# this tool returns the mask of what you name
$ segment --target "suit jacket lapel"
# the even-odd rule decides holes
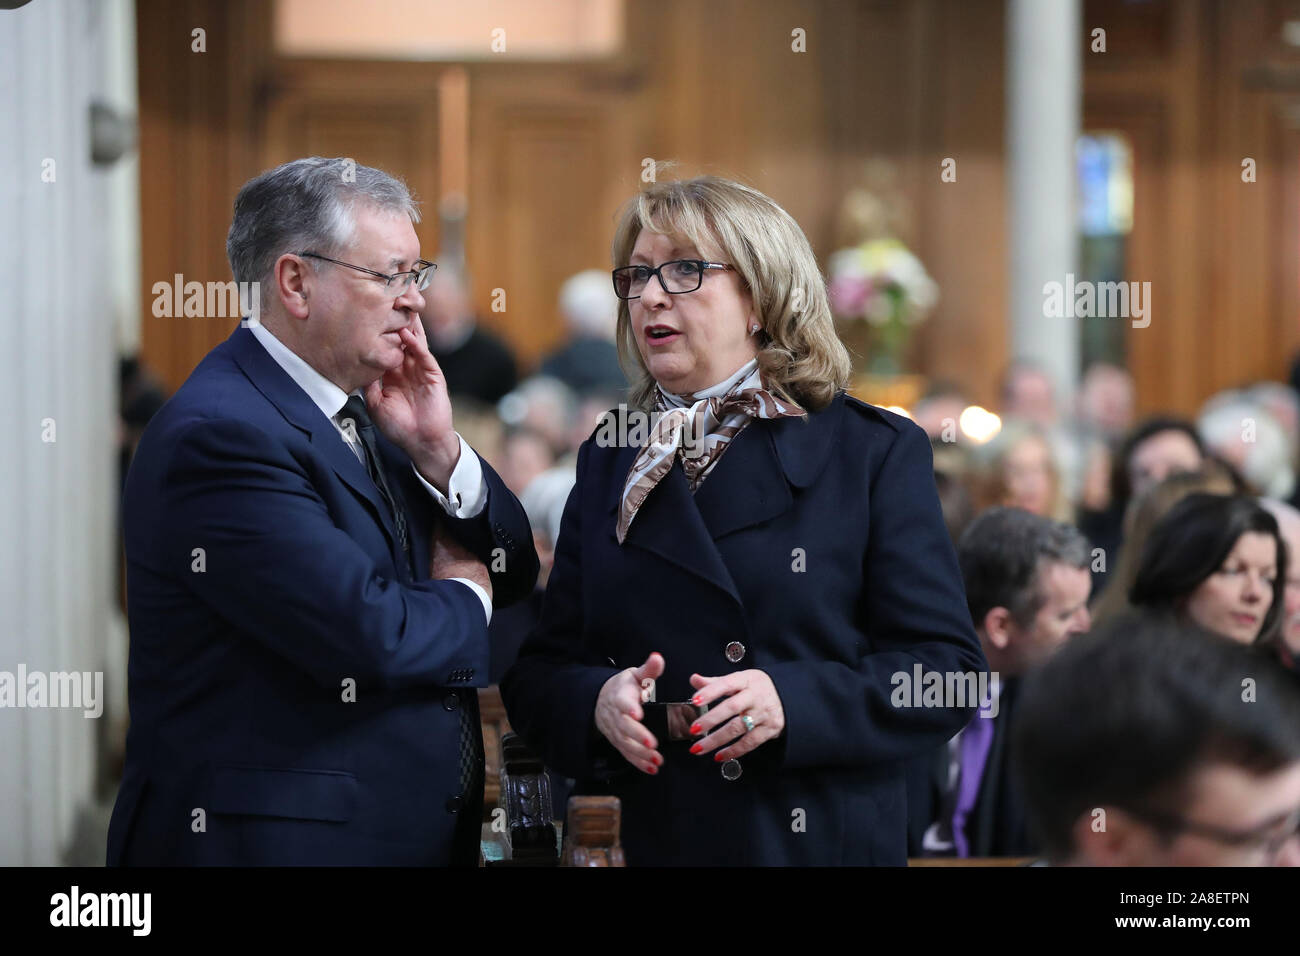
[[[390,550],[397,547],[397,535],[391,516],[366,468],[342,439],[334,425],[311,399],[265,350],[248,329],[241,326],[228,339],[234,358],[251,382],[281,413],[289,423],[309,435],[313,448],[327,460],[335,472],[356,494],[369,503],[389,540]]]

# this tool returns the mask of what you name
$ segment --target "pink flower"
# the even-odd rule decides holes
[[[830,282],[828,292],[832,311],[836,316],[848,318],[862,318],[864,308],[872,291],[872,284],[869,279],[861,275],[848,274],[834,277]]]

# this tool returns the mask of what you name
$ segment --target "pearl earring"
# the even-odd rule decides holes
[[[761,327],[757,324],[755,324],[750,327],[751,334],[757,333]]]

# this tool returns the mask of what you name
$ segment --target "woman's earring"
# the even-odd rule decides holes
[[[760,326],[757,324],[755,324],[750,327],[750,333],[753,334],[757,333],[760,330]]]

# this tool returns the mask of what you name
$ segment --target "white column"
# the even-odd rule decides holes
[[[112,305],[112,231],[107,174],[91,165],[88,104],[104,89],[106,18],[130,0],[39,0],[13,11],[0,10],[0,206],[5,210],[5,228],[0,231],[0,288],[6,292],[0,322],[6,372],[3,465],[0,469],[0,672],[103,672],[115,616],[117,331]],[[78,709],[0,707],[0,865],[48,865],[61,863],[78,816],[92,800],[99,724]]]
[[[1081,5],[1079,0],[1007,0],[1007,153],[1009,212],[1010,359],[1028,359],[1044,367],[1055,380],[1059,407],[1068,408],[1079,376],[1079,332],[1076,318],[1045,318],[1043,285],[1052,281],[1064,284],[1076,265],[1077,237],[1075,203],[1075,145],[1081,127]]]

